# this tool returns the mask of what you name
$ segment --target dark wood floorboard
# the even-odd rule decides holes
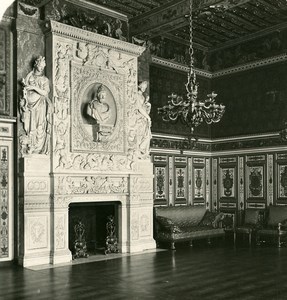
[[[0,299],[6,300],[15,299],[67,299],[71,300],[82,299],[175,299],[216,299],[220,300],[239,299],[249,300],[266,299],[287,299],[287,248],[265,247],[239,247],[235,248],[230,245],[203,246],[199,245],[193,248],[183,245],[174,252],[169,251],[150,253],[143,255],[138,255],[84,264],[72,265],[35,271],[15,266],[0,266]]]

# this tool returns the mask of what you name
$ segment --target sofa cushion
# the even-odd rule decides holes
[[[283,206],[270,206],[269,209],[268,225],[271,226],[277,226],[278,224],[286,219],[287,219],[287,207]]]
[[[244,224],[247,225],[254,225],[258,224],[259,220],[259,210],[253,209],[246,209],[245,212]]]
[[[161,227],[166,231],[174,233],[180,233],[181,231],[179,227],[172,222],[173,221],[165,217],[159,216],[157,216],[156,220]]]
[[[206,212],[203,218],[199,224],[199,226],[208,226],[214,228],[218,228],[219,226],[219,222],[223,219],[224,215],[225,214],[221,213],[207,211]]]
[[[181,228],[193,226],[197,226],[202,219],[207,209],[203,206],[174,206],[172,207],[157,207],[155,208],[155,212],[156,218],[160,216],[163,217],[170,219],[173,223],[173,224],[178,226]]]

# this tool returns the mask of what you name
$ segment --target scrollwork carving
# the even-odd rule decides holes
[[[95,177],[96,176],[74,177],[69,176],[67,177],[59,177],[57,182],[56,191],[57,194],[93,194],[104,193],[102,194],[111,193],[127,193],[128,189],[127,178],[123,177],[122,178],[118,177],[107,177],[109,176],[103,177],[99,176]]]
[[[65,247],[65,216],[63,215],[56,215],[55,220],[55,241],[56,249],[64,249]]]

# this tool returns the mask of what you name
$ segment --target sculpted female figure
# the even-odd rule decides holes
[[[24,124],[24,129],[27,135],[28,140],[27,145],[27,152],[30,153],[45,154],[49,153],[50,143],[51,124],[52,112],[52,104],[48,96],[50,91],[48,78],[43,73],[46,65],[44,57],[40,56],[35,61],[33,69],[22,82],[23,84],[23,96],[20,101],[20,108],[21,120]]]
[[[146,96],[144,94],[146,90],[148,85],[148,81],[144,81],[139,84],[138,89],[138,95],[137,100],[139,116],[138,123],[139,150],[140,154],[145,157],[149,155],[150,142],[151,138],[151,119],[149,115],[151,109],[151,105],[149,102],[149,96],[144,97]]]

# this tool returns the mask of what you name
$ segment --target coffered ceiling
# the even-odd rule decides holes
[[[193,40],[197,47],[210,50],[229,45],[238,43],[274,31],[287,27],[287,0],[193,0],[193,22],[194,36]],[[188,20],[189,10],[189,0],[178,0],[174,1],[164,0],[89,0],[89,1],[112,9],[127,15],[129,19],[130,29],[130,35],[146,39],[161,36],[178,42],[182,44],[188,44],[189,36]]]

